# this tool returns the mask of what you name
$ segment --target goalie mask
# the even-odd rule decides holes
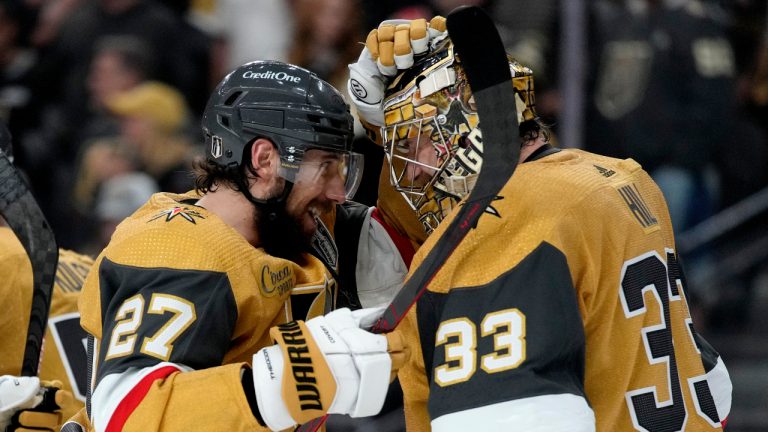
[[[416,213],[428,233],[434,230],[444,218],[473,188],[483,163],[483,150],[479,119],[470,88],[459,58],[454,55],[452,43],[447,38],[442,44],[396,77],[387,89],[383,104],[385,125],[381,131],[385,151],[390,167],[390,180],[395,189],[402,194]],[[519,124],[536,120],[532,71],[508,56],[515,93]]]

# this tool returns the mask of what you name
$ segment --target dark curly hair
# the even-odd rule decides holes
[[[522,143],[536,140],[539,136],[543,136],[545,142],[550,142],[551,133],[550,126],[542,122],[539,118],[534,118],[536,119],[525,121],[520,124],[519,131],[520,138],[522,138]]]
[[[236,191],[241,192],[248,190],[248,179],[259,176],[251,163],[250,149],[254,139],[244,147],[240,165],[236,164],[225,166],[219,164],[208,158],[203,158],[196,160],[193,164],[193,169],[195,176],[195,192],[202,194],[211,191],[215,191],[218,186],[224,184]]]

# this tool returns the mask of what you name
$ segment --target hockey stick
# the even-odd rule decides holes
[[[447,16],[448,32],[469,81],[475,101],[481,125],[487,125],[482,131],[483,147],[483,165],[474,188],[447,229],[371,329],[375,333],[387,333],[394,329],[423,294],[432,279],[469,231],[475,226],[481,216],[513,174],[519,159],[520,149],[519,129],[511,73],[505,50],[493,21],[483,10],[477,7],[460,7]],[[298,430],[304,432],[313,432],[318,430],[326,420],[327,415],[303,424]]]
[[[46,327],[58,258],[58,248],[52,231],[37,203],[16,169],[4,152],[0,150],[0,212],[26,250],[31,263],[33,274],[33,291],[27,337],[21,372],[22,376],[34,376],[38,374],[43,339]],[[10,148],[10,134],[4,124],[0,123],[0,140],[6,140],[0,143],[0,148]]]
[[[511,72],[504,47],[492,19],[479,7],[460,7],[447,16],[448,32],[460,62],[466,73],[476,104],[482,133],[483,147],[483,163],[475,186],[448,227],[422,262],[395,297],[371,330],[376,333],[386,333],[394,329],[423,294],[431,281],[462,240],[477,223],[481,216],[513,174],[519,159],[520,149],[519,131]]]

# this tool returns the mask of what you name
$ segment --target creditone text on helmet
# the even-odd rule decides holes
[[[247,79],[267,79],[284,81],[288,81],[298,83],[302,80],[300,77],[290,75],[285,72],[278,72],[276,73],[272,71],[261,72],[245,71],[242,76]]]

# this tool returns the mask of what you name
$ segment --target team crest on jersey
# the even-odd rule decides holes
[[[321,220],[317,218],[317,229],[312,239],[311,244],[313,249],[316,253],[316,256],[325,262],[330,267],[337,270],[338,260],[338,249],[329,230]]]
[[[490,203],[483,212],[492,215],[498,218],[502,218],[499,212],[496,208],[493,207],[493,203]],[[505,198],[501,196],[497,196],[492,200],[494,201],[503,199]]]
[[[205,217],[198,212],[194,210],[190,209],[186,207],[175,207],[163,211],[152,217],[148,222],[152,222],[165,216],[165,220],[167,223],[178,216],[191,223],[196,224],[195,218],[205,219]]]
[[[500,213],[493,205],[493,201],[504,199],[504,197],[500,196],[496,196],[488,206],[484,209],[483,213],[488,214],[494,216],[498,218],[502,218]],[[479,219],[478,219],[473,227],[473,228],[477,228],[477,224],[479,223]]]

